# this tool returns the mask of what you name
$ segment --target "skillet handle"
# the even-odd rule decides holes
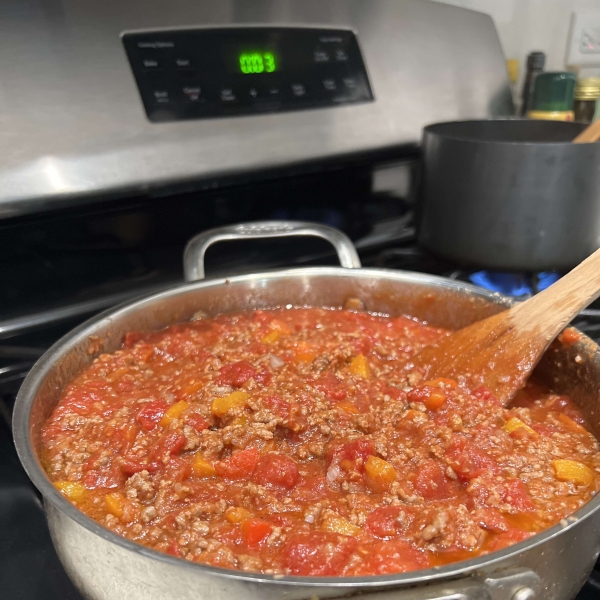
[[[525,568],[511,568],[485,575],[467,577],[425,585],[420,584],[416,587],[367,593],[356,596],[356,600],[542,600],[542,585],[540,577],[532,570]]]
[[[184,270],[185,280],[189,282],[204,279],[205,275],[204,262],[206,251],[210,245],[220,241],[247,239],[279,238],[293,236],[312,236],[322,238],[333,245],[337,253],[341,266],[345,268],[361,268],[361,263],[355,248],[350,239],[342,232],[334,228],[316,223],[291,221],[259,221],[215,228],[199,234],[189,241],[184,252]]]

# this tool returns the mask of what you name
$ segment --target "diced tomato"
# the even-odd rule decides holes
[[[220,370],[217,379],[218,384],[229,385],[235,387],[240,387],[248,380],[255,377],[258,372],[248,361],[238,361],[240,362],[225,364]]]
[[[227,364],[220,369],[219,374],[216,380],[218,384],[229,385],[235,387],[239,387],[243,386],[245,382],[252,378],[259,383],[267,385],[271,378],[271,374],[264,368],[259,371],[247,361],[239,361],[239,362]]]
[[[330,448],[326,454],[327,464],[340,463],[344,461],[356,462],[358,459],[363,468],[368,456],[374,454],[375,446],[373,440],[366,438],[359,438],[356,440]]]
[[[209,422],[201,415],[197,413],[188,413],[185,420],[187,424],[194,428],[197,432],[201,432],[209,427]]]
[[[500,471],[497,462],[473,445],[464,438],[457,438],[445,453],[450,464],[460,479],[467,481],[486,474],[494,475]]]
[[[514,479],[514,480],[504,483],[503,501],[509,504],[519,511],[522,512],[535,511],[535,505],[524,483],[518,479]]]
[[[121,458],[119,462],[120,469],[125,475],[130,476],[134,474],[145,470],[151,473],[156,471],[160,469],[162,463],[156,462],[145,462],[143,461],[125,458]]]
[[[179,453],[187,443],[186,437],[178,431],[171,431],[160,437],[148,454],[150,462],[161,462],[166,453],[170,455],[175,455]]]
[[[386,539],[390,537],[395,536],[400,528],[398,520],[401,510],[399,506],[387,506],[378,508],[371,512],[366,519],[365,528],[374,536],[382,539]]]
[[[117,464],[115,464],[105,468],[93,469],[88,471],[84,476],[82,480],[83,485],[88,489],[96,489],[100,488],[113,489],[122,485],[125,480],[124,476]]]
[[[138,412],[136,418],[144,430],[149,431],[155,427],[162,418],[168,407],[165,401],[153,401],[145,404],[144,408]]]
[[[252,476],[253,481],[261,485],[271,485],[280,486],[289,489],[293,488],[298,482],[299,478],[299,474],[297,465],[295,461],[289,457],[274,453],[269,453],[260,457],[255,470]]]
[[[327,396],[331,401],[340,401],[345,399],[347,395],[346,385],[341,381],[331,372],[327,372],[326,374],[313,382],[313,384],[316,388]]]
[[[500,406],[501,404],[494,394],[492,393],[490,389],[483,385],[472,391],[472,395],[487,403],[495,404]]]
[[[456,497],[459,492],[459,488],[456,482],[452,480],[446,475],[442,466],[438,461],[431,459],[427,459],[420,463],[415,479],[414,484],[418,494],[427,499],[439,500]]]
[[[266,521],[259,519],[247,519],[241,523],[241,528],[243,539],[246,545],[251,548],[256,547],[264,543],[272,531],[272,525]]]
[[[279,396],[269,395],[262,399],[263,405],[270,409],[274,413],[282,418],[285,418],[289,417],[291,408],[288,402],[278,397]]]
[[[294,497],[301,501],[310,502],[321,500],[326,498],[328,494],[328,487],[326,478],[321,476],[316,476],[314,477],[306,477],[301,480],[294,490]]]
[[[176,482],[182,482],[188,478],[192,473],[192,466],[186,459],[182,457],[173,456],[169,462],[164,468],[164,479]]]
[[[292,533],[285,542],[282,551],[283,565],[292,575],[311,576],[333,576],[340,575],[348,560],[356,547],[356,542],[355,538],[324,531],[313,531],[305,533]]]
[[[172,431],[162,437],[160,443],[163,449],[171,454],[178,454],[183,448],[186,444],[187,440],[185,436],[177,431]]]
[[[380,542],[367,548],[367,555],[355,572],[356,575],[372,575],[395,573],[402,573],[426,568],[430,565],[430,561],[425,552],[421,551],[402,540],[394,540]]]
[[[255,448],[251,447],[234,454],[227,459],[216,463],[215,468],[219,475],[226,478],[236,480],[245,480],[251,478],[260,457],[259,451]]]

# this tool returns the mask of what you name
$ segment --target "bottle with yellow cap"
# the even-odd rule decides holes
[[[526,115],[532,119],[574,121],[573,105],[576,77],[572,72],[548,72],[538,75],[535,80],[532,103]]]
[[[575,89],[575,97],[574,106],[575,120],[580,122],[591,123],[600,118],[600,78],[593,77],[578,79]]]

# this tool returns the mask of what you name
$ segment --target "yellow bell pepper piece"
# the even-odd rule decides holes
[[[167,427],[171,422],[173,420],[180,417],[183,412],[190,407],[188,403],[182,400],[171,405],[164,414],[159,423],[163,427]]]
[[[359,414],[360,411],[358,409],[354,404],[348,401],[343,401],[345,402],[338,402],[336,405],[337,408],[342,409],[342,410],[351,414]]]
[[[226,519],[231,523],[237,524],[242,522],[247,519],[252,517],[252,513],[242,507],[231,507],[226,510],[225,515]]]
[[[576,461],[563,459],[559,459],[557,460],[553,460],[552,463],[557,479],[564,481],[570,481],[578,485],[591,486],[595,481],[594,473],[589,467],[582,463]]]
[[[236,391],[225,397],[214,399],[211,405],[211,410],[214,415],[220,417],[224,415],[230,410],[236,407],[244,407],[249,396],[248,392]]]
[[[280,336],[280,332],[276,330],[272,330],[261,338],[261,342],[267,344],[271,344],[275,343]]]
[[[123,496],[119,493],[109,493],[105,497],[106,510],[111,514],[120,519],[123,515],[124,509],[124,500]]]
[[[326,517],[321,526],[321,530],[340,534],[348,536],[354,536],[360,534],[361,529],[351,523],[346,519],[340,516],[331,515]]]
[[[529,426],[520,419],[516,417],[511,417],[504,425],[504,429],[510,434],[518,429],[522,428],[530,434],[537,435],[537,433]]]
[[[367,359],[363,354],[359,354],[354,358],[350,364],[350,370],[353,375],[360,377],[364,379],[369,379],[370,375],[370,368]]]
[[[84,485],[80,483],[67,481],[63,481],[61,482],[55,482],[54,485],[64,496],[73,501],[78,502],[82,502],[85,498],[87,494],[87,491]]]
[[[192,465],[192,469],[195,475],[203,478],[216,476],[217,473],[215,468],[200,454],[196,454],[193,460]]]
[[[376,489],[385,490],[389,487],[392,482],[396,480],[397,474],[395,469],[392,464],[378,457],[372,455],[369,456],[365,465],[365,472],[368,480]]]

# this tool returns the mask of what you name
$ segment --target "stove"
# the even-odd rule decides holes
[[[523,298],[550,284],[561,273],[499,274],[449,262],[423,251],[416,244],[414,220],[420,168],[419,142],[423,126],[440,121],[509,116],[514,113],[504,58],[491,18],[478,12],[421,0],[279,0],[202,2],[147,0],[88,2],[29,0],[26,11],[19,0],[3,2],[3,23],[9,34],[0,37],[3,102],[0,127],[9,141],[0,148],[0,371],[0,597],[15,600],[80,600],[51,545],[40,497],[21,468],[12,443],[10,421],[16,392],[33,363],[61,336],[97,312],[183,282],[182,255],[186,241],[202,230],[243,221],[289,219],[318,222],[340,228],[354,241],[364,265],[437,274],[482,285]],[[215,244],[206,254],[207,276],[269,270],[292,265],[335,264],[335,257],[324,241],[299,239]],[[595,339],[600,339],[600,307],[593,306],[578,317],[576,324]],[[600,575],[594,572],[577,600],[599,597]]]

